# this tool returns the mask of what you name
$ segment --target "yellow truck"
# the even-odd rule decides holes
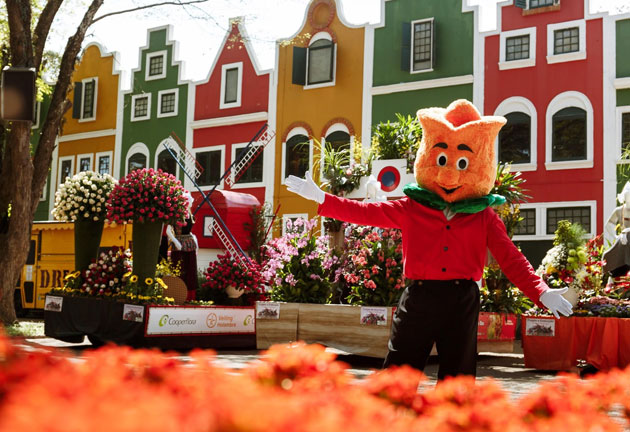
[[[74,270],[74,232],[72,223],[56,222],[34,222],[32,231],[28,256],[14,293],[16,312],[19,316],[30,310],[43,310],[45,302],[45,295],[54,287],[61,287],[64,283],[64,277]],[[105,226],[101,241],[101,250],[106,250],[115,246],[129,248],[131,241],[131,224]]]

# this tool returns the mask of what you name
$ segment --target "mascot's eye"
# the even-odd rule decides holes
[[[445,153],[440,153],[437,158],[437,165],[440,166],[446,166],[447,162],[447,157]]]
[[[458,159],[457,164],[457,169],[460,170],[464,170],[468,167],[469,163],[468,159],[466,157],[462,157]]]

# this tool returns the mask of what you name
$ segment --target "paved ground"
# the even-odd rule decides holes
[[[556,376],[554,372],[541,371],[525,368],[522,351],[517,341],[517,352],[508,354],[490,353],[480,353],[478,359],[478,378],[491,377],[499,381],[505,390],[515,399],[530,391],[537,386],[540,381],[552,379]],[[68,349],[73,353],[77,361],[81,361],[83,351],[93,347],[87,339],[81,344],[70,344],[50,338],[33,338],[24,340],[21,344],[25,349],[37,351],[47,349],[52,347]],[[221,350],[217,352],[216,365],[231,369],[239,369],[244,367],[250,362],[255,361],[261,357],[258,350]],[[349,364],[351,373],[358,378],[366,377],[381,366],[382,360],[346,354],[337,350],[328,349],[338,354],[338,359]],[[437,374],[436,358],[432,357],[424,373],[434,382],[436,380]],[[188,356],[184,352],[175,356],[183,361],[187,361]]]

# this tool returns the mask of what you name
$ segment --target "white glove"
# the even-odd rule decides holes
[[[291,175],[284,181],[289,191],[297,194],[306,199],[315,201],[322,205],[325,199],[325,194],[314,182],[309,171],[307,171],[304,179]]]
[[[569,316],[572,312],[572,306],[570,302],[565,299],[562,295],[568,291],[567,287],[560,289],[549,289],[540,295],[540,302],[553,313],[556,318],[560,318],[558,312],[565,316]]]

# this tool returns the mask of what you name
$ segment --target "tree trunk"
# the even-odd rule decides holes
[[[32,224],[32,202],[31,189],[22,187],[22,185],[29,185],[32,178],[33,170],[28,143],[30,134],[30,122],[14,122],[11,127],[5,151],[5,157],[3,169],[3,177],[12,180],[7,183],[8,193],[11,198],[11,216],[6,234],[0,233],[0,243],[3,247],[0,256],[0,306],[0,320],[6,325],[13,324],[16,320],[13,294],[19,275],[28,253],[29,240]]]

